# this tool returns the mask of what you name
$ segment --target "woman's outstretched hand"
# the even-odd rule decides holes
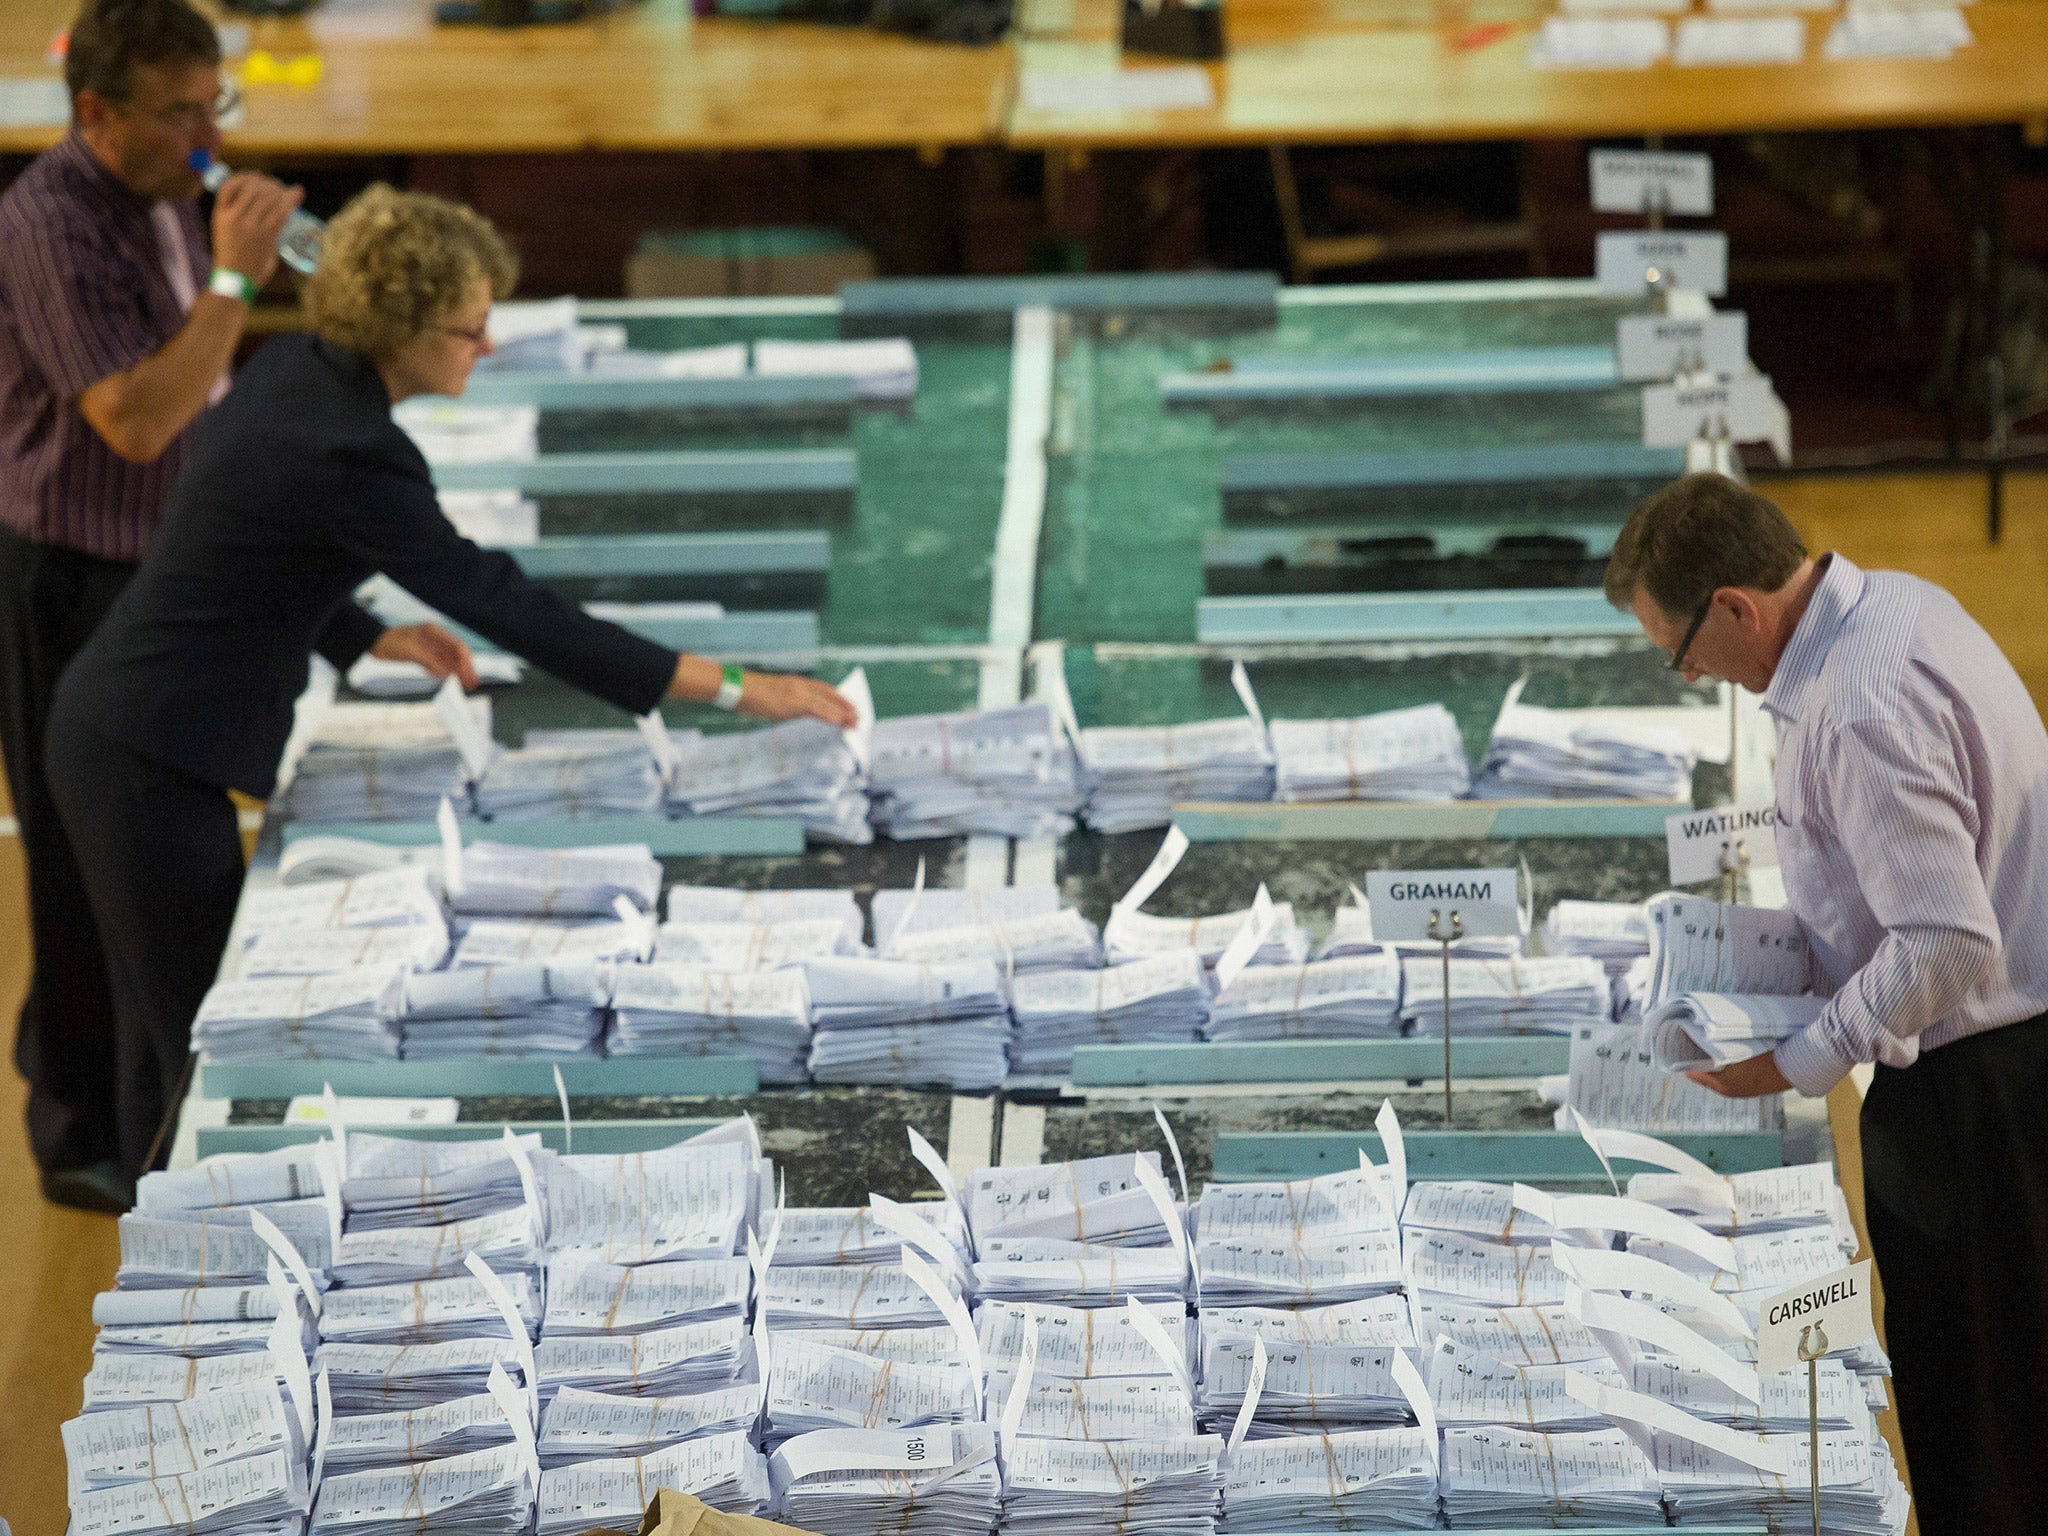
[[[749,671],[744,674],[743,689],[738,708],[741,713],[769,720],[785,720],[805,716],[816,717],[844,730],[856,724],[855,707],[833,686],[804,675]]]
[[[479,682],[471,651],[465,642],[438,624],[425,623],[386,628],[368,652],[384,661],[416,663],[438,681],[452,675],[458,678],[465,690],[477,689]]]

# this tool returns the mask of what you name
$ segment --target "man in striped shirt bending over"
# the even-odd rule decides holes
[[[277,237],[300,195],[263,176],[233,176],[214,201],[211,269],[191,155],[222,150],[217,116],[234,104],[223,92],[213,26],[183,0],[89,0],[71,28],[66,73],[74,117],[69,134],[25,169],[0,198],[0,744],[28,871],[34,972],[20,1021],[15,1057],[29,1085],[29,1137],[50,1199],[93,1209],[123,1209],[131,1195],[114,1163],[115,1035],[97,935],[74,859],[42,775],[44,721],[60,672],[100,621],[142,556],[183,459],[185,429],[221,391],[254,294],[277,266]]]
[[[1741,1098],[1790,1089],[1821,1097],[1860,1063],[1877,1063],[1860,1117],[1869,1231],[1882,1277],[1901,1422],[1922,1536],[2000,1536],[2044,1529],[2048,1507],[2033,1481],[2048,1464],[2048,914],[2048,733],[2026,688],[1996,644],[1947,592],[1909,574],[1861,571],[1838,553],[1814,559],[1776,506],[1719,475],[1691,475],[1649,498],[1628,520],[1610,558],[1605,589],[1688,678],[1721,678],[1758,693],[1777,727],[1776,836],[1790,906],[1808,933],[1827,1008],[1774,1052],[1693,1077],[1721,1093]]]

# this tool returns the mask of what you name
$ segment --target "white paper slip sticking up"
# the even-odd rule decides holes
[[[1527,55],[1532,67],[1559,69],[1645,69],[1669,54],[1670,36],[1666,21],[1656,16],[1557,16],[1546,18]]]
[[[1681,66],[1772,64],[1798,64],[1805,53],[1805,22],[1797,16],[1745,17],[1693,17],[1680,22],[1673,61]]]

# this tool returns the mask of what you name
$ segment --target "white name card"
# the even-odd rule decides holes
[[[1384,871],[1368,873],[1366,891],[1373,933],[1380,942],[1434,942],[1449,938],[1516,936],[1521,932],[1517,870],[1509,868],[1428,871]]]
[[[1619,321],[1617,333],[1618,374],[1630,382],[1668,380],[1681,371],[1704,371],[1723,376],[1746,374],[1749,369],[1746,314],[1736,310],[1697,316],[1657,315],[1626,316]]]
[[[1695,290],[1714,296],[1726,294],[1728,251],[1726,234],[1715,232],[1610,231],[1599,234],[1596,249],[1596,283],[1602,295],[1625,296],[1646,292],[1649,272],[1662,272],[1671,287]]]
[[[1590,155],[1593,209],[1605,213],[1644,213],[1655,211],[1691,216],[1707,216],[1713,213],[1713,178],[1711,157],[1703,153],[1669,153],[1595,148]]]
[[[1719,878],[1730,867],[1776,867],[1779,861],[1775,843],[1775,807],[1765,804],[1680,813],[1667,819],[1666,832],[1671,884],[1682,886]]]
[[[1724,438],[1735,443],[1769,442],[1781,461],[1789,461],[1791,452],[1789,414],[1766,375],[1751,375],[1699,384],[1650,385],[1643,390],[1643,440],[1645,447],[1683,447],[1699,438]]]
[[[1870,1301],[1871,1261],[1865,1260],[1769,1296],[1761,1306],[1757,1338],[1759,1375],[1776,1375],[1802,1364],[1800,1350],[1803,1339],[1818,1344],[1811,1331],[1817,1328],[1826,1335],[1824,1352],[1849,1348],[1873,1340],[1876,1336]]]

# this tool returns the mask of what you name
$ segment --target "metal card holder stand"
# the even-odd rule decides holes
[[[1462,917],[1455,909],[1448,914],[1448,931],[1443,929],[1443,913],[1435,908],[1430,913],[1427,933],[1441,945],[1443,992],[1443,1120],[1446,1131],[1453,1126],[1452,1011],[1451,1002],[1450,971],[1451,946],[1462,934]]]
[[[1751,859],[1745,839],[1738,838],[1731,843],[1724,843],[1720,854],[1720,867],[1723,884],[1723,900],[1726,905],[1731,906],[1738,904],[1738,882],[1740,877],[1749,870]]]
[[[1820,1492],[1819,1439],[1817,1393],[1817,1368],[1819,1360],[1827,1354],[1831,1346],[1822,1323],[1816,1322],[1802,1327],[1797,1350],[1798,1358],[1807,1365],[1809,1396],[1809,1446],[1812,1528],[1815,1533],[1821,1532],[1820,1511]]]

